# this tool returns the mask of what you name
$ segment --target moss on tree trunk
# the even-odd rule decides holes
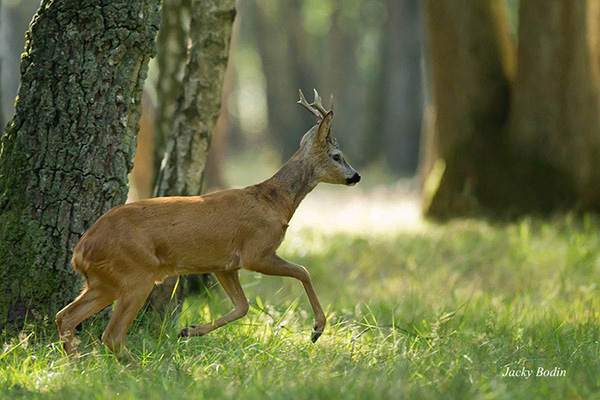
[[[0,325],[21,325],[25,319],[38,321],[50,317],[80,291],[81,282],[71,270],[70,261],[72,250],[82,234],[104,212],[126,200],[128,186],[127,174],[131,170],[140,113],[141,96],[149,59],[154,55],[159,19],[159,0],[140,1],[116,0],[108,2],[89,0],[65,0],[61,1],[43,1],[27,35],[27,41],[21,64],[21,83],[16,104],[16,112],[3,137],[0,163],[0,258],[2,265],[2,277],[0,293]]]

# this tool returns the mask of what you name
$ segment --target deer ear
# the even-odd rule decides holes
[[[325,144],[328,136],[329,136],[332,124],[333,112],[330,110],[319,124],[317,135],[317,142],[320,144]]]

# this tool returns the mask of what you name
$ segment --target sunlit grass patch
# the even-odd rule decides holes
[[[35,330],[29,326],[17,337],[4,336],[0,365],[0,398],[54,397],[59,398],[233,398],[237,399],[274,398],[520,398],[594,398],[600,385],[599,296],[597,285],[600,277],[600,224],[596,218],[567,216],[548,221],[527,218],[512,224],[493,224],[469,219],[444,225],[425,224],[418,231],[383,235],[325,234],[308,230],[292,232],[279,253],[309,269],[328,317],[326,331],[315,345],[309,341],[314,318],[300,283],[288,278],[268,277],[243,271],[240,276],[251,306],[248,316],[201,338],[177,339],[180,328],[214,319],[231,309],[231,303],[219,287],[208,296],[188,298],[177,314],[162,316],[145,312],[134,322],[128,338],[128,346],[140,364],[136,366],[121,365],[98,341],[103,329],[102,318],[86,320],[79,335],[80,360],[71,361],[62,354],[54,327]],[[508,378],[501,375],[508,369],[539,369],[564,368],[567,377]]]

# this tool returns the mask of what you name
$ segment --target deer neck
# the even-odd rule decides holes
[[[314,168],[303,156],[302,149],[291,158],[277,171],[273,177],[260,184],[266,189],[263,193],[281,210],[285,218],[289,222],[300,203],[318,184]]]

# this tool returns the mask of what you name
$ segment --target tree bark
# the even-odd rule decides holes
[[[232,36],[230,46],[230,55],[223,81],[221,109],[213,132],[213,136],[205,170],[205,181],[204,188],[205,192],[221,190],[225,189],[226,185],[223,168],[225,162],[228,145],[229,119],[228,106],[234,86],[235,76],[234,72],[235,60],[231,59],[235,53],[240,34],[240,17],[239,13],[233,23],[232,32]]]
[[[82,234],[104,212],[125,201],[127,193],[127,175],[132,166],[143,84],[146,77],[148,61],[155,53],[154,39],[158,29],[159,0],[139,1],[114,0],[107,4],[91,0],[65,0],[60,2],[44,0],[27,34],[27,42],[21,63],[21,81],[15,115],[2,139],[3,150],[0,160],[0,258],[2,265],[2,279],[0,293],[0,326],[21,325],[25,319],[42,321],[68,302],[80,290],[80,281],[76,279],[69,264],[72,250]]]
[[[4,121],[4,115],[2,107],[2,81],[0,78],[0,132],[3,132],[5,128]],[[2,77],[2,73],[3,55],[1,51],[0,52],[0,77]],[[2,19],[2,3],[0,0],[0,23]]]
[[[233,0],[215,1],[198,1],[194,3],[190,32],[190,40],[192,44],[185,69],[183,89],[175,115],[173,133],[168,140],[161,170],[158,177],[155,190],[157,196],[170,196],[174,195],[195,196],[201,193],[204,169],[214,127],[220,111],[223,79],[227,63],[233,22],[235,15],[235,4]]]
[[[194,1],[192,9],[192,16],[189,34],[191,45],[188,56],[183,80],[182,91],[175,114],[173,132],[170,136],[166,146],[165,154],[155,187],[155,196],[196,196],[202,194],[203,176],[212,135],[220,111],[223,80],[228,60],[233,21],[235,14],[235,0]],[[158,309],[164,308],[168,300],[172,297],[177,279],[172,277],[168,279],[154,290],[151,300],[154,307]],[[176,294],[181,297],[185,288],[181,284]]]
[[[157,40],[158,52],[157,56],[158,72],[158,79],[156,85],[157,107],[155,119],[155,170],[157,176],[164,157],[166,143],[173,131],[174,125],[174,119],[177,107],[177,102],[182,92],[182,84],[187,57],[188,37],[190,23],[189,19],[192,4],[192,0],[163,0],[160,30]]]
[[[384,157],[392,172],[413,175],[418,168],[424,103],[422,68],[423,26],[422,5],[419,0],[386,0],[386,6],[388,13],[385,25],[382,29],[379,60],[371,77],[368,124],[361,152],[367,161]]]

